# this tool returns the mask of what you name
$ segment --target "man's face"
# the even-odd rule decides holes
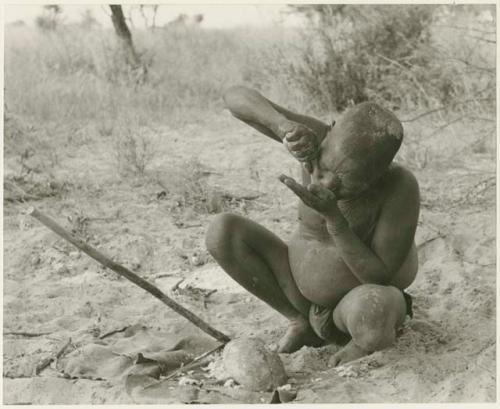
[[[312,182],[334,191],[338,199],[348,199],[358,196],[366,190],[370,185],[359,173],[355,171],[358,166],[352,159],[338,154],[338,149],[335,145],[331,130],[322,142],[318,156],[313,162]]]
[[[317,159],[313,163],[313,181],[335,192],[338,198],[346,199],[358,196],[368,189],[388,168],[402,141],[403,129],[397,118],[390,112],[373,103],[364,102],[346,111],[322,141]]]

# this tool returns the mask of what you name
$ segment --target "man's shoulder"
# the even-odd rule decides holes
[[[400,164],[392,163],[386,175],[386,180],[395,187],[398,186],[403,185],[409,188],[418,188],[418,182],[414,174],[407,168]]]
[[[397,202],[404,203],[419,203],[420,199],[420,192],[417,180],[414,174],[407,168],[399,164],[393,163],[385,175],[383,183],[386,201],[390,198],[396,198]]]

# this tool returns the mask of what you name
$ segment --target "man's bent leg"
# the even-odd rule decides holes
[[[388,347],[394,344],[396,337],[396,330],[403,324],[407,310],[405,299],[401,291],[395,287],[370,284],[364,284],[353,289],[340,301],[333,313],[333,319],[338,328],[350,334],[352,339],[346,346],[336,353],[333,359],[334,365],[342,364]]]
[[[288,246],[275,235],[263,227],[243,217],[232,214],[225,213],[217,216],[210,225],[206,237],[207,249],[225,271],[242,286],[290,320],[291,326],[280,344],[280,352],[291,352],[305,345],[318,345],[321,341],[315,335],[309,325],[307,317],[310,303],[299,291],[292,276],[288,260]]]

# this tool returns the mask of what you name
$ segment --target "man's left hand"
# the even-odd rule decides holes
[[[279,180],[287,186],[291,190],[308,206],[315,210],[319,213],[326,217],[335,215],[336,211],[338,211],[337,203],[337,199],[334,192],[318,184],[310,184],[307,188],[298,183],[292,178],[285,175],[280,175]]]

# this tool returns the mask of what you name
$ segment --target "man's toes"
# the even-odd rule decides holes
[[[329,366],[334,367],[335,367],[341,364],[341,358],[338,353],[331,358],[329,362]]]
[[[369,352],[365,351],[359,347],[351,341],[351,342],[339,351],[330,359],[329,364],[331,366],[336,366],[343,365],[347,363],[358,359],[364,356],[369,355]]]
[[[278,352],[283,353],[291,353],[296,351],[304,346],[311,346],[316,347],[324,345],[324,341],[316,335],[312,329],[307,321],[303,321],[305,322],[298,325],[292,325],[287,331],[279,343]]]

